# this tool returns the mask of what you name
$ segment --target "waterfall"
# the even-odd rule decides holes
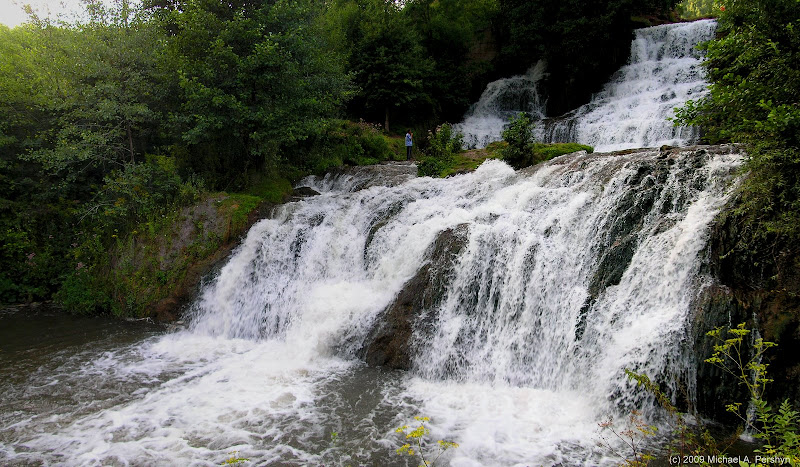
[[[601,91],[593,96],[590,102],[560,117],[540,120],[537,126],[537,139],[546,142],[577,142],[593,146],[598,151],[609,151],[642,147],[685,146],[697,141],[698,133],[696,128],[674,127],[668,119],[673,116],[673,108],[682,106],[687,100],[701,98],[707,91],[699,52],[695,49],[698,43],[712,39],[717,24],[712,19],[692,22],[662,25],[636,30],[628,63],[615,73]],[[499,139],[505,120],[502,114],[489,112],[481,116],[480,122],[465,123],[477,117],[469,114],[461,128],[467,140],[475,142],[480,146]],[[516,107],[517,112],[528,109]],[[491,85],[502,86],[500,81]],[[532,84],[530,93],[536,88]],[[479,102],[476,107],[484,106]]]
[[[539,83],[545,75],[546,62],[540,61],[529,69],[525,74],[502,79],[489,83],[477,103],[473,104],[461,123],[454,125],[454,131],[464,135],[464,142],[467,147],[484,147],[491,142],[501,140],[503,127],[509,120],[520,112],[526,112],[535,118],[544,118],[545,101],[540,97]]]
[[[454,260],[454,270],[437,305],[420,311],[411,338],[411,383],[406,392],[422,402],[423,412],[436,415],[450,429],[474,442],[453,455],[503,464],[525,461],[531,450],[520,457],[470,434],[487,415],[489,393],[510,404],[504,410],[520,410],[518,397],[536,406],[532,413],[545,418],[553,416],[537,404],[564,403],[565,417],[581,428],[553,425],[555,439],[574,429],[589,438],[596,421],[641,403],[622,374],[624,367],[643,372],[663,382],[691,381],[692,362],[687,361],[681,345],[686,336],[692,301],[703,285],[698,258],[707,237],[707,227],[726,200],[740,155],[699,150],[673,153],[643,152],[619,156],[578,154],[518,173],[499,161],[488,161],[473,174],[441,180],[417,179],[392,186],[376,186],[354,191],[356,175],[304,182],[323,194],[304,202],[287,205],[277,217],[257,224],[216,281],[199,300],[192,326],[193,333],[279,342],[308,359],[334,356],[357,360],[384,312],[413,276],[430,261],[433,246],[445,230],[462,229],[464,245]],[[546,439],[527,442],[546,452],[563,440]],[[521,420],[509,413],[509,427],[493,427],[506,437]]]
[[[12,423],[0,425],[0,463],[81,465],[171,464],[218,465],[234,454],[260,465],[405,465],[393,450],[401,444],[393,428],[412,423],[415,415],[430,416],[431,437],[460,443],[442,459],[443,465],[610,465],[616,461],[596,445],[599,421],[625,419],[631,409],[640,407],[650,423],[658,423],[657,409],[628,383],[622,369],[640,371],[668,386],[682,380],[692,390],[694,364],[683,346],[691,325],[693,301],[705,285],[700,262],[712,220],[729,198],[743,157],[730,146],[678,151],[642,151],[621,155],[576,153],[518,172],[500,161],[488,160],[475,172],[443,179],[412,178],[413,166],[395,165],[359,168],[301,182],[321,194],[283,205],[271,218],[258,221],[192,307],[187,329],[115,349],[84,350],[36,374],[36,388],[82,388],[54,411],[48,404],[41,414],[14,413]],[[380,346],[380,330],[402,295],[419,298],[421,307],[411,311],[407,371],[378,370],[363,363],[364,352]],[[410,288],[421,277],[430,277],[419,292]],[[335,431],[341,444],[330,442]]]

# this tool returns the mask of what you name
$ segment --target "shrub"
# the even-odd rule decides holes
[[[104,285],[99,283],[98,278],[79,263],[82,266],[67,276],[62,285],[60,290],[54,296],[55,300],[66,310],[72,313],[85,314],[90,314],[106,312],[111,308],[112,303],[111,297],[107,294]]]
[[[520,168],[528,166],[533,163],[533,122],[526,113],[520,113],[511,120],[509,124],[502,132],[502,136],[507,145],[502,151],[503,159],[510,165],[515,168]]]
[[[752,348],[748,350],[744,339],[752,332],[742,323],[736,327],[727,329],[723,335],[723,328],[716,328],[706,334],[715,341],[714,353],[704,361],[713,365],[735,378],[746,390],[750,409],[743,411],[743,402],[734,402],[726,406],[727,411],[735,415],[749,432],[761,442],[761,446],[753,451],[757,455],[755,464],[742,459],[739,463],[743,467],[767,465],[768,459],[782,459],[785,464],[797,465],[800,461],[800,434],[798,430],[800,415],[792,406],[788,399],[783,401],[776,411],[764,398],[766,385],[772,381],[767,374],[768,364],[763,362],[764,353],[777,344],[759,338],[750,340]],[[693,457],[723,456],[725,449],[719,447],[706,428],[698,434],[687,423],[667,396],[645,375],[638,374],[626,369],[627,376],[648,392],[654,395],[657,401],[673,418],[676,424],[674,440],[680,444],[670,444],[670,455],[680,452],[679,461],[688,453]],[[643,436],[652,436],[655,432],[639,430],[642,434],[632,432],[635,436],[624,440],[632,451],[630,456],[622,456],[626,465],[646,465],[652,456],[643,456],[638,447]],[[601,423],[601,428],[606,429],[610,423]]]
[[[419,176],[440,176],[448,167],[452,165],[454,156],[460,152],[463,146],[463,136],[459,133],[454,133],[451,124],[444,123],[434,130],[428,132],[427,143],[427,147],[424,154],[418,166]]]
[[[181,181],[175,170],[158,163],[129,163],[122,169],[116,170],[104,179],[105,184],[88,208],[86,214],[91,217],[99,217],[101,224],[108,226],[131,226],[162,212],[173,203],[181,192]]]

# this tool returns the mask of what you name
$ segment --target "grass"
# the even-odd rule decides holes
[[[218,208],[220,215],[225,217],[229,217],[232,232],[237,232],[245,226],[249,214],[254,210],[265,200],[272,202],[279,202],[287,191],[279,192],[280,184],[272,187],[270,193],[271,199],[264,197],[260,197],[248,194],[238,193],[228,194],[221,204]],[[291,191],[291,185],[289,184],[289,191]],[[278,199],[278,201],[271,201],[274,199]]]
[[[591,146],[574,143],[535,143],[533,149],[533,157],[534,163],[538,163],[550,160],[555,157],[584,150],[591,154],[594,150]]]
[[[436,174],[442,178],[449,176],[473,171],[488,159],[502,159],[502,151],[508,144],[499,140],[490,144],[486,148],[463,151],[446,160],[437,160]],[[584,150],[590,153],[593,152],[593,147],[576,143],[534,143],[529,161],[534,165],[547,161],[555,157]],[[426,160],[424,156],[420,160]]]
[[[274,174],[257,174],[251,180],[250,185],[243,195],[248,195],[263,200],[274,203],[279,203],[285,200],[285,198],[292,190],[292,184],[288,179],[282,176]],[[233,196],[240,196],[235,194]]]

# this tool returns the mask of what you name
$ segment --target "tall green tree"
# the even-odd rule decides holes
[[[171,32],[170,47],[178,70],[183,99],[182,108],[173,115],[181,130],[191,158],[185,162],[195,170],[202,171],[212,184],[221,187],[242,187],[247,171],[275,166],[281,162],[281,147],[305,139],[319,131],[327,119],[335,115],[349,91],[349,82],[339,59],[326,45],[318,23],[319,5],[311,0],[243,1],[186,0],[172,4],[153,7],[166,29]]]
[[[412,25],[419,33],[423,47],[433,63],[431,75],[427,83],[432,96],[435,96],[432,118],[436,121],[458,121],[487,84],[487,74],[491,69],[490,58],[477,59],[470,54],[479,42],[486,40],[487,36],[491,39],[491,30],[498,12],[498,0],[415,0],[406,3],[403,14],[409,17]]]
[[[58,287],[61,277],[69,267],[68,254],[79,242],[77,232],[107,224],[111,221],[94,218],[88,224],[87,210],[102,193],[111,172],[139,164],[169,138],[162,130],[169,99],[177,81],[161,63],[164,49],[163,35],[122,1],[110,7],[100,1],[87,3],[89,14],[85,22],[73,24],[61,23],[33,16],[29,24],[14,29],[0,28],[0,51],[4,59],[0,69],[0,150],[0,228],[3,246],[0,258],[0,301],[45,298]],[[138,190],[139,197],[149,198],[150,191]]]
[[[387,0],[341,0],[333,4],[328,14],[335,17],[330,26],[340,38],[340,45],[344,44],[344,50],[348,58],[348,69],[354,74],[354,83],[358,89],[349,106],[353,114],[371,121],[382,121],[387,131],[394,115],[405,121],[430,114],[434,105],[430,84],[432,76],[433,63],[422,45],[420,36],[407,15],[397,3]]]
[[[48,64],[41,67],[49,74],[57,73],[58,84],[47,105],[55,120],[36,134],[36,141],[22,157],[41,164],[44,169],[60,176],[67,183],[85,177],[93,171],[100,180],[107,170],[141,160],[157,140],[164,117],[163,111],[165,100],[170,94],[169,81],[159,64],[164,52],[164,42],[156,29],[143,18],[131,16],[126,2],[121,2],[119,11],[111,12],[100,2],[90,3],[92,14],[89,22],[72,27],[40,24],[38,33],[45,41],[42,54],[61,63],[58,67]]]
[[[682,18],[696,18],[716,16],[720,9],[721,4],[715,0],[683,0],[676,8]]]
[[[57,287],[61,258],[68,247],[69,237],[64,235],[74,206],[62,197],[58,179],[51,176],[38,163],[21,158],[27,152],[42,147],[42,134],[50,130],[58,120],[57,106],[73,89],[68,70],[75,43],[75,35],[56,27],[44,27],[40,24],[9,29],[0,25],[0,56],[4,57],[0,65],[0,302],[9,302],[40,299],[49,296]],[[61,44],[57,49],[52,44]]]

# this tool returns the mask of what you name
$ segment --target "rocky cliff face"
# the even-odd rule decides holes
[[[754,337],[777,343],[778,347],[771,350],[765,355],[769,376],[774,380],[767,388],[767,398],[776,405],[787,398],[800,404],[800,260],[796,253],[798,246],[788,244],[765,233],[762,245],[751,245],[749,250],[743,251],[739,242],[743,226],[736,209],[739,200],[735,200],[719,216],[712,230],[707,253],[708,268],[717,282],[709,288],[699,304],[695,321],[695,346],[698,363],[698,407],[705,414],[718,419],[726,419],[725,404],[732,402],[731,395],[737,395],[740,402],[745,396],[737,382],[710,365],[702,362],[712,353],[712,346],[705,332],[716,327],[729,327],[745,322],[748,328],[758,330]]]

